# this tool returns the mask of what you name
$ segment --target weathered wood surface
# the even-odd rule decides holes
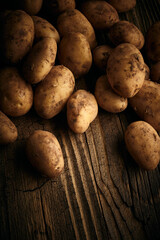
[[[3,240],[42,240],[50,239],[59,240],[63,239],[114,240],[122,239],[127,240],[133,239],[138,240],[151,239],[156,240],[160,240],[160,165],[153,171],[148,172],[139,169],[127,152],[125,146],[123,136],[127,125],[138,118],[129,107],[127,110],[120,114],[111,114],[99,109],[99,115],[84,134],[75,134],[68,129],[66,122],[65,111],[60,114],[53,119],[49,120],[44,120],[38,117],[32,109],[26,116],[20,117],[13,120],[17,127],[19,132],[18,140],[14,144],[0,147],[0,239]],[[65,161],[65,169],[61,176],[55,179],[51,180],[42,177],[31,167],[26,158],[25,151],[25,143],[26,139],[34,129],[44,129],[53,132],[57,137],[62,147]],[[160,0],[137,0],[136,8],[129,12],[120,15],[120,19],[127,19],[133,22],[145,33],[149,26],[154,22],[160,19]],[[92,88],[96,79],[96,74],[91,73],[86,78],[87,86]],[[98,40],[100,44],[105,42],[105,33],[98,33]],[[77,88],[82,87],[84,83],[84,79],[79,80]]]

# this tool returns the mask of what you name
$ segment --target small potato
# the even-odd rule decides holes
[[[155,82],[160,83],[160,61],[151,66],[151,80]]]
[[[123,97],[128,98],[132,97],[136,94],[138,93],[142,86],[145,78],[145,74],[144,61],[142,55],[138,49],[133,45],[128,43],[123,43],[125,44],[121,44],[114,49],[110,56],[108,60],[107,67],[107,72],[108,80],[113,90],[118,94]]]
[[[109,38],[114,45],[116,46],[122,43],[130,43],[136,46],[139,50],[143,47],[144,43],[144,37],[142,33],[133,23],[126,21],[120,21],[116,23],[109,29]]]
[[[0,110],[0,144],[5,144],[14,143],[12,142],[16,141],[18,134],[17,129],[13,122],[3,113]]]
[[[149,80],[150,78],[150,69],[146,63],[144,63],[145,73],[145,80]]]
[[[3,25],[2,40],[2,51],[4,58],[7,63],[11,63],[15,64],[19,62],[28,52],[31,49],[34,37],[34,26],[32,18],[26,13],[24,11],[20,10],[16,10],[14,11],[10,11],[7,15],[5,19],[5,21]]]
[[[98,105],[96,100],[94,96],[90,93],[85,90],[77,90],[69,99],[67,103],[67,119],[69,127],[71,128],[73,132],[78,133],[84,133],[88,128],[90,124],[96,117],[98,113]]]
[[[26,152],[28,159],[33,167],[43,175],[50,178],[53,178],[59,175],[63,171],[64,167],[64,161],[62,151],[59,143],[56,137],[51,133],[47,131],[40,130],[36,130],[31,134],[27,140],[26,147]]]
[[[154,128],[149,124],[143,121],[137,121],[132,123],[127,127],[127,128],[125,132],[125,140],[126,146],[129,152],[133,158],[141,168],[148,170],[152,170],[156,168],[159,163],[160,157],[160,138],[158,134]]]
[[[92,25],[96,30],[102,30],[110,28],[113,24],[119,21],[119,17],[117,12],[116,9],[109,4],[105,1],[87,1],[82,4],[81,12],[82,10],[82,12],[86,17]]]
[[[68,10],[64,12],[60,15],[59,16],[57,20],[57,28],[61,36],[63,36],[69,33],[70,32],[79,32],[83,34],[86,38],[90,45],[91,49],[95,48],[97,44],[94,30],[92,26],[85,16],[78,10],[76,9],[72,9],[74,10]]]
[[[160,61],[160,21],[159,21],[155,23],[149,28],[149,29],[146,35],[146,44],[145,42],[146,53],[149,60],[156,62]]]
[[[25,82],[25,81],[20,75],[17,69],[12,67],[7,67],[5,68],[0,70],[0,109],[7,115],[11,116],[16,117],[24,115],[29,111],[32,106],[33,102],[33,93],[31,85]]]
[[[49,119],[53,117],[59,113],[64,107],[68,99],[72,93],[74,89],[75,84],[75,80],[73,75],[71,71],[67,68],[61,65],[57,66],[54,66],[46,77],[36,88],[34,98],[34,105],[35,109],[39,116],[43,117],[41,118]]]
[[[106,71],[107,63],[109,57],[113,49],[114,48],[109,47],[111,46],[105,45],[99,45],[101,46],[97,46],[93,51],[93,59],[96,66],[97,67],[102,71],[104,71],[102,72]]]
[[[57,45],[56,41],[52,38],[44,38],[34,45],[30,52],[27,56],[23,63],[22,69],[24,78],[30,83],[33,84],[37,83],[43,80],[49,72],[55,63],[55,60],[57,52]]]
[[[116,113],[121,112],[127,108],[128,102],[127,98],[122,97],[115,93],[111,87],[107,79],[107,76],[105,75],[101,75],[97,80],[95,88],[95,96],[98,103],[100,107],[109,112]]]
[[[35,37],[36,41],[38,41],[42,39],[47,37],[54,38],[57,43],[60,41],[60,37],[58,32],[54,26],[46,20],[38,16],[32,16],[32,17],[34,23],[35,33]]]
[[[17,4],[19,4],[16,6],[21,8],[26,12],[31,15],[36,15],[40,10],[42,6],[43,0],[22,0],[24,1],[20,0],[17,0]]]
[[[92,62],[92,56],[90,47],[88,42],[86,38],[83,34],[79,33],[73,33],[73,32],[64,36],[60,42],[59,46],[58,57],[60,64],[64,65],[65,66],[71,70],[75,77],[76,78],[78,78],[87,73],[90,69]]]
[[[108,0],[108,3],[112,5],[118,12],[125,12],[130,10],[135,7],[136,3],[136,0]]]
[[[61,13],[70,9],[75,9],[76,5],[75,0],[43,0],[43,5],[44,11],[45,11],[47,15],[56,16]]]

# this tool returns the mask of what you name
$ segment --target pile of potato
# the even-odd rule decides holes
[[[16,117],[24,115],[33,107],[39,116],[46,119],[50,119],[61,112],[66,105],[68,126],[76,133],[84,133],[98,114],[98,105],[103,109],[112,113],[118,113],[124,111],[129,103],[142,120],[131,123],[127,128],[125,134],[125,143],[130,154],[141,167],[148,170],[156,168],[160,158],[160,137],[156,131],[160,131],[160,52],[160,22],[155,23],[148,31],[145,40],[142,33],[133,23],[120,20],[118,13],[128,11],[136,5],[136,0],[84,1],[77,10],[75,0],[43,0],[37,0],[33,2],[26,0],[22,1],[17,0],[14,11],[9,8],[1,11],[0,18],[1,22],[0,29],[0,50],[1,54],[0,83],[0,144],[6,144],[16,141],[18,134],[17,129],[8,117]],[[65,166],[61,148],[57,139],[51,132],[37,130],[27,139],[26,150],[29,161],[41,174],[52,178],[60,174]],[[93,62],[99,71],[100,75],[96,82],[94,94],[82,89],[75,91],[76,80],[89,72]],[[111,44],[98,45],[96,35],[100,31],[106,31]],[[144,47],[151,70],[145,63],[140,50]],[[55,22],[55,26],[47,20],[47,16]]]

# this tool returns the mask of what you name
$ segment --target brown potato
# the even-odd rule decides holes
[[[106,71],[107,63],[109,57],[113,49],[114,48],[109,47],[111,46],[105,45],[99,45],[101,46],[97,46],[94,50],[93,48],[93,59],[96,66],[97,67],[102,71],[104,71],[102,72]]]
[[[7,15],[5,19],[5,21],[3,25],[2,42],[2,51],[5,61],[14,64],[20,61],[28,52],[31,49],[34,37],[34,26],[32,18],[26,13],[24,11],[20,10],[16,10],[14,11],[10,11]]]
[[[39,116],[40,116],[46,119],[49,119],[53,117],[59,113],[64,107],[68,99],[72,93],[74,89],[75,84],[75,80],[73,75],[71,71],[67,68],[61,65],[57,66],[54,66],[46,77],[36,88],[34,98],[34,105],[35,109]]]
[[[145,80],[149,80],[150,78],[150,69],[146,63],[144,63],[145,73]]]
[[[64,161],[62,151],[59,143],[56,137],[51,133],[47,131],[37,130],[31,134],[27,140],[26,147],[26,151],[28,159],[34,168],[38,171],[43,175],[50,178],[53,178],[59,175],[63,171],[64,167]]]
[[[32,106],[33,102],[33,93],[31,85],[25,82],[25,81],[20,75],[17,69],[12,67],[7,67],[5,68],[0,70],[0,109],[7,115],[15,117],[21,116],[25,114],[29,111]]]
[[[111,5],[115,7],[115,9],[119,12],[125,12],[130,10],[135,7],[136,3],[136,0],[108,0],[108,1]]]
[[[38,16],[32,16],[33,22],[34,22],[35,34],[35,40],[38,41],[44,38],[49,37],[54,38],[57,43],[60,41],[60,37],[58,32],[54,26],[45,19],[42,18]]]
[[[67,103],[67,119],[69,127],[71,128],[73,132],[77,133],[81,133],[85,132],[88,128],[90,124],[96,117],[98,113],[98,105],[94,95],[93,95],[85,90],[77,90],[69,99]]]
[[[48,16],[49,15],[56,16],[61,13],[67,10],[71,9],[75,9],[76,5],[75,0],[43,0],[44,4],[43,5],[44,9]]]
[[[86,38],[83,34],[79,33],[72,33],[65,35],[60,42],[59,46],[58,57],[60,63],[70,69],[73,73],[76,79],[80,77],[88,72],[91,66],[92,62],[92,56],[89,44]]]
[[[155,82],[160,83],[160,61],[151,66],[151,80]]]
[[[27,56],[23,63],[22,69],[24,78],[30,83],[33,84],[37,83],[43,80],[49,72],[55,63],[55,60],[57,52],[57,44],[54,38],[44,38],[34,45],[33,47]]]
[[[96,39],[95,33],[93,28],[89,21],[87,19],[80,11],[76,9],[71,9],[73,10],[68,10],[64,12],[60,15],[59,16],[57,20],[57,28],[61,36],[63,36],[69,33],[70,32],[79,32],[83,34],[86,38],[90,45],[91,49],[95,48],[97,44]]]
[[[142,56],[139,50],[133,45],[128,43],[123,43],[125,44],[121,44],[114,49],[110,56],[108,60],[107,67],[107,72],[108,80],[113,90],[118,94],[123,97],[128,98],[132,97],[136,94],[137,94],[140,89],[142,86],[145,78],[145,74],[144,61]]]
[[[96,30],[101,30],[110,28],[113,24],[119,21],[119,17],[117,12],[116,9],[109,4],[105,1],[87,1],[82,4],[82,8],[81,9],[82,13],[83,13],[92,25]]]
[[[154,128],[149,124],[143,121],[137,121],[132,123],[127,127],[127,128],[125,132],[125,140],[126,146],[129,152],[133,158],[141,168],[148,170],[152,170],[156,168],[159,162],[160,158],[160,138],[158,134]]]
[[[13,122],[3,113],[0,110],[0,144],[5,144],[14,143],[12,142],[16,141],[18,134],[17,129]]]
[[[133,23],[126,21],[120,21],[116,23],[109,29],[109,38],[114,45],[116,46],[122,43],[130,43],[134,45],[139,49],[140,49],[143,47],[144,43],[144,37],[142,33]]]
[[[111,87],[107,79],[107,76],[105,75],[101,75],[97,80],[95,88],[95,96],[98,103],[100,107],[109,112],[116,113],[121,112],[127,108],[128,102],[127,98],[122,97],[115,93]]]
[[[16,6],[21,8],[26,12],[31,15],[36,15],[40,10],[42,6],[43,0],[22,0],[24,1],[20,0],[17,0],[18,4],[18,6]]]
[[[143,85],[139,92],[133,97],[129,99],[129,103],[141,119],[147,122],[153,126],[157,131],[160,131],[160,88],[160,84],[147,80],[145,80]]]

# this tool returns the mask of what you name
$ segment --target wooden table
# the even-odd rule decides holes
[[[117,240],[121,239],[128,240],[132,239],[141,240],[147,239],[160,240],[160,165],[153,171],[144,171],[139,169],[126,150],[124,142],[124,132],[128,124],[138,118],[135,114],[132,109],[129,108],[120,114],[111,114],[99,109],[99,115],[84,134],[75,134],[67,127],[65,111],[54,118],[50,120],[42,120],[32,109],[27,115],[18,118],[12,119],[18,128],[19,135],[18,139],[14,144],[0,147],[0,240],[44,240],[48,239],[61,240],[87,239],[92,240]],[[25,146],[26,138],[36,129],[43,129],[53,132],[57,137],[62,147],[65,163],[65,168],[60,177],[51,180],[41,177],[31,166],[26,158],[25,151]],[[141,29],[144,34],[151,24],[160,19],[160,0],[137,0],[137,4],[135,8],[129,12],[124,14],[120,14],[120,19],[126,19],[134,23]],[[92,69],[91,73],[84,78],[77,81],[77,88],[87,87],[91,92],[96,78],[95,69]],[[99,44],[105,43],[106,33],[104,32],[97,35]]]

